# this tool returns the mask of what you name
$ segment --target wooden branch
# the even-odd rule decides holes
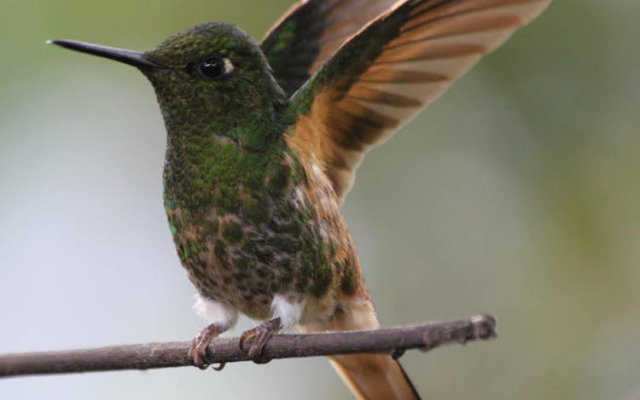
[[[418,349],[428,351],[440,346],[454,344],[463,344],[468,341],[485,340],[496,337],[495,330],[496,320],[488,315],[479,315],[460,320],[403,327],[364,331],[332,332],[299,335],[287,334],[276,335],[271,338],[264,348],[262,355],[265,360],[285,358],[361,353],[389,353],[399,358],[407,349]],[[0,355],[0,377],[24,375],[66,373],[79,372],[163,368],[193,365],[186,355],[191,342],[168,342],[114,346],[90,349]],[[220,338],[213,341],[208,349],[209,361],[214,364],[249,360],[245,352],[239,348],[239,338]]]

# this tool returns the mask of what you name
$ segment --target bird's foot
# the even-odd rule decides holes
[[[193,339],[187,355],[194,365],[201,369],[206,369],[209,365],[206,353],[208,346],[212,340],[216,338],[223,331],[218,324],[211,324],[200,331],[198,335]],[[218,371],[223,369],[226,363],[222,363],[213,369]]]
[[[251,340],[251,344],[247,352],[248,357],[257,363],[265,363],[269,361],[261,358],[260,356],[265,345],[273,334],[277,333],[282,327],[280,318],[278,317],[266,321],[254,328],[242,333],[240,340],[240,348],[246,351],[245,347],[247,340]]]

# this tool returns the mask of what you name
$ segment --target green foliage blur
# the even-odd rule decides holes
[[[498,341],[437,350],[428,354],[409,352],[402,360],[423,396],[429,399],[640,399],[640,50],[640,3],[636,1],[556,0],[541,17],[489,57],[386,144],[368,155],[343,208],[356,239],[365,273],[383,325],[462,317],[484,311],[498,317]],[[45,45],[45,39],[67,38],[141,50],[151,48],[171,34],[201,21],[232,21],[259,39],[293,1],[114,0],[110,1],[46,0],[0,0],[0,226],[0,353],[191,338],[204,323],[192,315],[192,289],[178,263],[161,204],[161,174],[165,134],[152,89],[141,74],[130,67]],[[230,365],[221,373],[184,368],[143,373],[127,372],[13,379],[0,381],[1,399],[93,399],[262,398],[349,399],[350,395],[323,359],[277,361],[266,365]],[[244,319],[234,332],[252,326]]]

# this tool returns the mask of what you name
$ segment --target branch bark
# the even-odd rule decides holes
[[[308,334],[283,334],[273,336],[265,346],[262,355],[265,360],[288,358],[360,353],[389,353],[399,358],[408,349],[419,349],[425,352],[444,345],[463,344],[469,341],[495,339],[495,319],[488,315],[478,315],[469,318],[452,321],[366,331],[331,332]],[[0,377],[24,375],[69,373],[78,372],[124,370],[144,370],[158,368],[192,366],[187,354],[191,342],[168,342],[114,346],[88,349],[0,355]],[[213,364],[251,360],[239,347],[239,338],[218,338],[212,342],[208,349],[209,361]]]

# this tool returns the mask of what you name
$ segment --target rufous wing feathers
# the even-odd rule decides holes
[[[513,34],[515,30],[531,21],[549,5],[552,0],[407,0],[399,2],[352,37],[292,96],[291,113],[298,116],[294,135],[290,140],[309,153],[307,155],[321,162],[341,204],[353,183],[355,170],[362,160],[367,150],[381,143],[449,87],[459,77],[477,63],[480,58],[494,50]]]

